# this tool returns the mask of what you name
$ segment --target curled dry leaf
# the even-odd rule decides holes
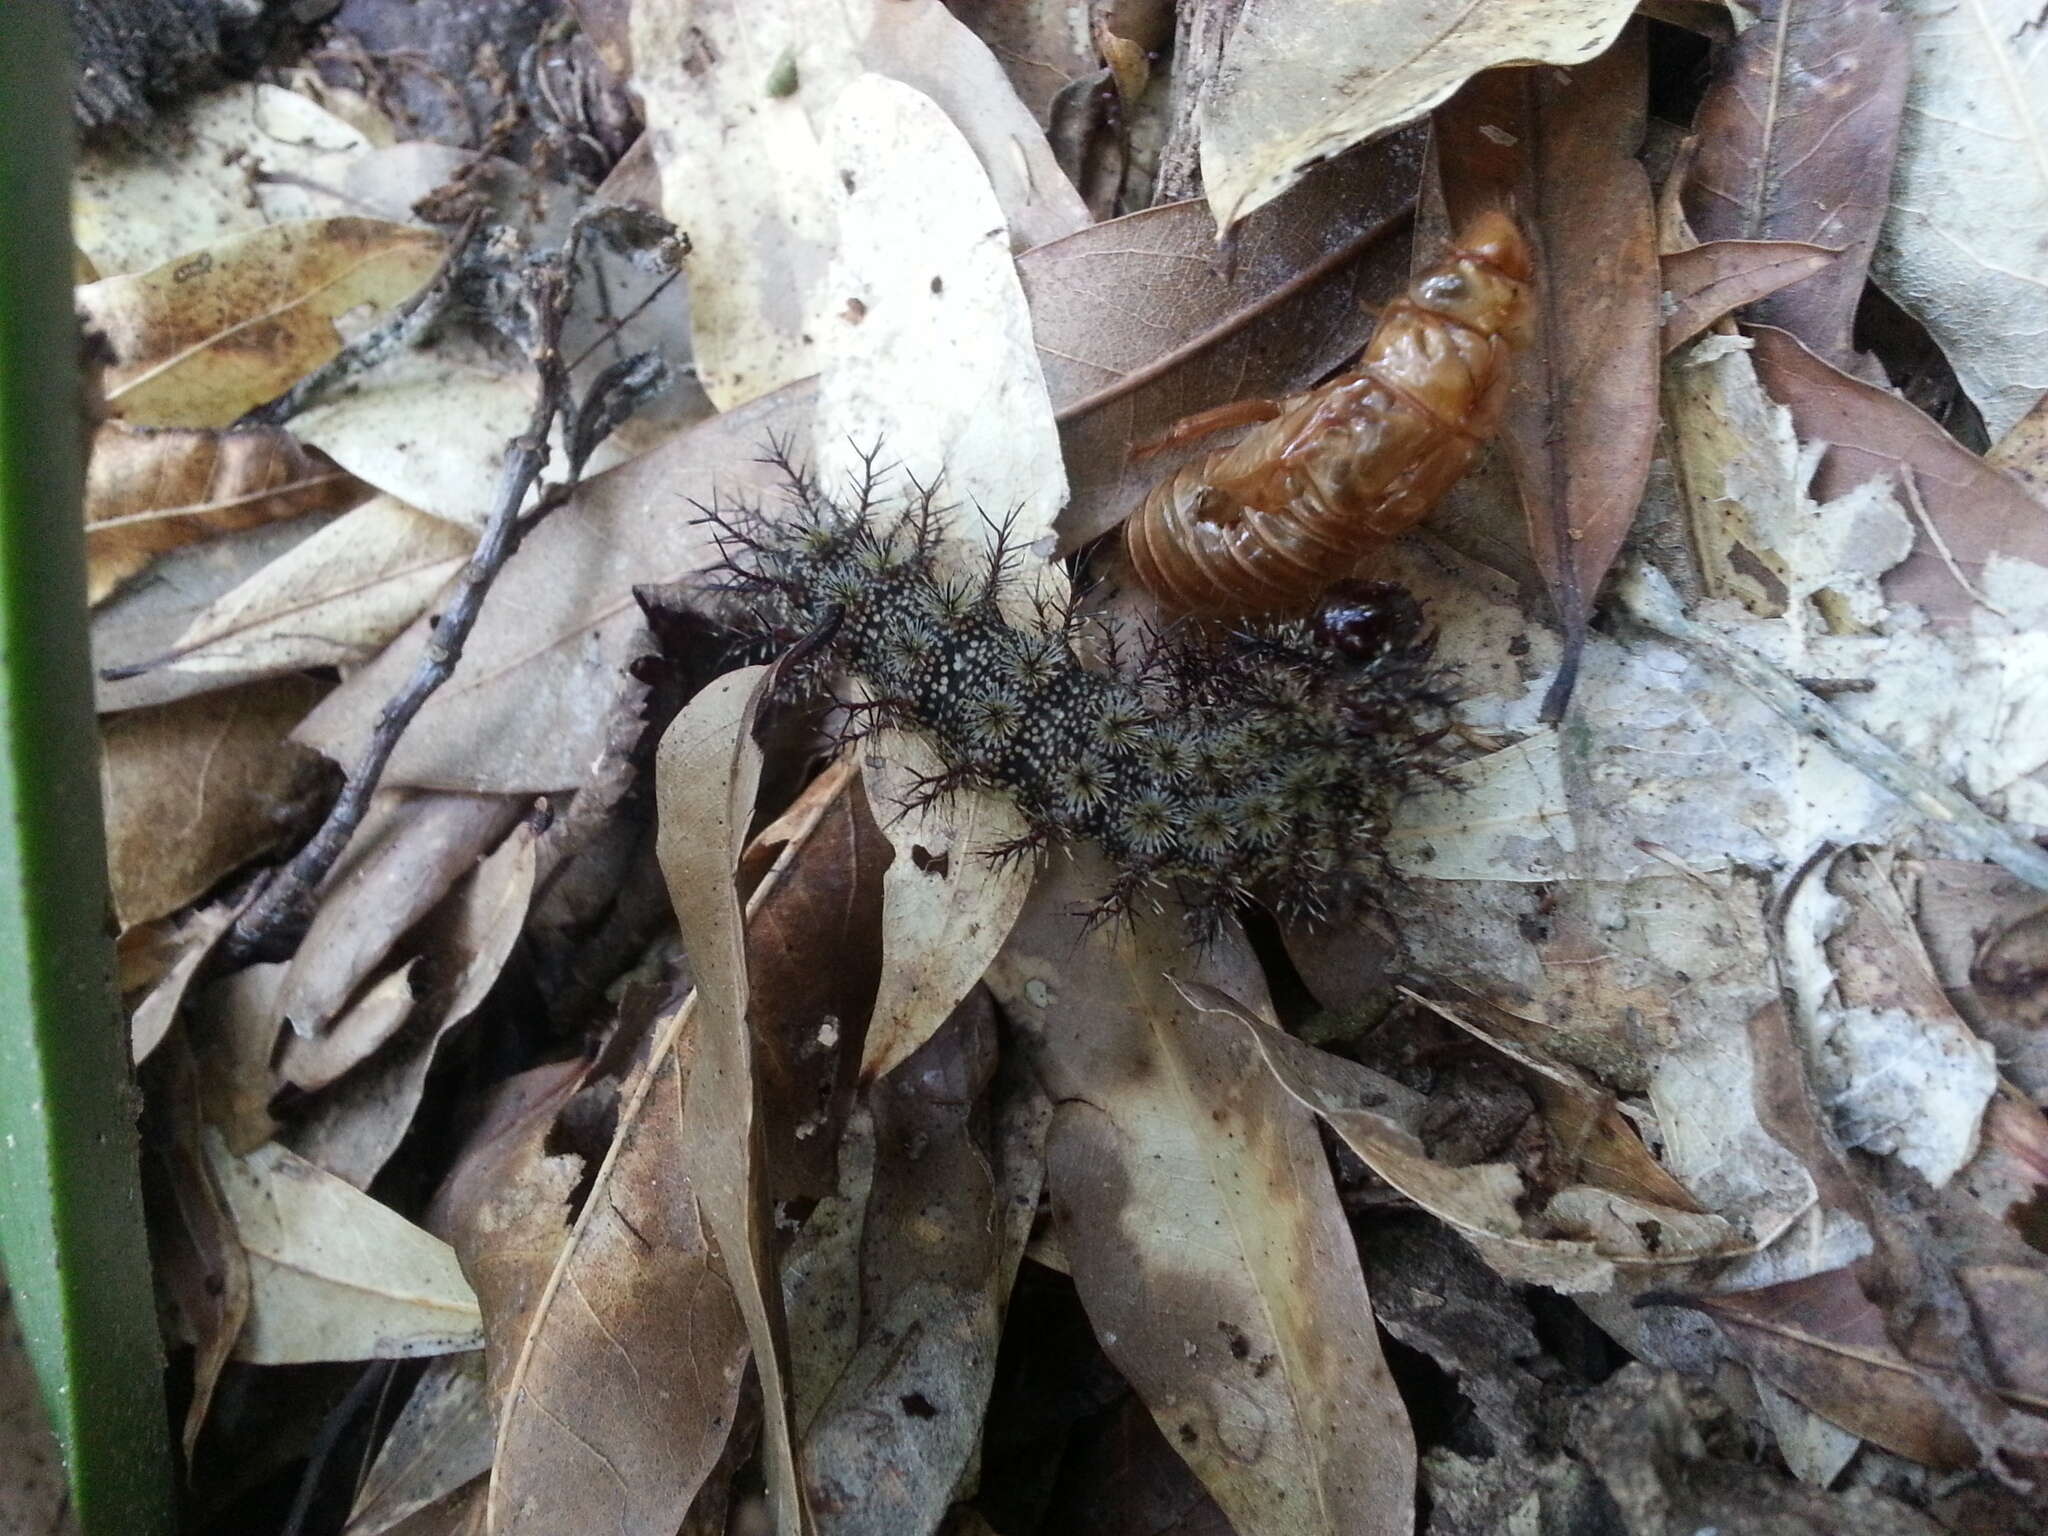
[[[289,1035],[276,1063],[279,1076],[288,1084],[311,1093],[326,1087],[360,1064],[395,1035],[411,1014],[416,1000],[412,971],[417,962],[415,957],[373,982],[317,1036]],[[339,1172],[318,1156],[311,1159],[331,1172]],[[349,1180],[361,1187],[368,1181]],[[273,1025],[280,1015],[272,1014]]]
[[[362,498],[362,484],[320,455],[309,452],[281,428],[257,428],[232,431],[146,431],[110,421],[95,434],[86,485],[88,596],[95,605],[165,552],[223,533],[346,506]]]
[[[255,1364],[418,1357],[479,1348],[482,1342],[480,1313],[451,1248],[380,1204],[274,1143],[237,1158],[212,1134],[205,1141],[208,1160],[225,1193],[241,1242],[249,1256],[252,1288],[249,1318],[236,1347],[235,1358]]]
[[[1530,1195],[1513,1166],[1502,1162],[1453,1166],[1429,1156],[1418,1134],[1422,1106],[1417,1096],[1364,1067],[1306,1045],[1261,1021],[1216,988],[1191,981],[1176,984],[1190,1005],[1246,1029],[1278,1084],[1305,1107],[1321,1116],[1374,1171],[1405,1195],[1461,1232],[1497,1272],[1510,1279],[1568,1292],[1605,1292],[1616,1288],[1616,1267],[1632,1263],[1662,1265],[1710,1261],[1728,1252],[1728,1224],[1704,1214],[1681,1189],[1679,1206],[1657,1205],[1622,1194],[1604,1202],[1590,1185],[1559,1189],[1532,1221],[1521,1212]],[[1656,1224],[1661,1234],[1652,1248],[1630,1224]]]
[[[1356,1254],[1310,1116],[1256,1068],[1255,1044],[1238,1024],[1194,1010],[1165,979],[1175,969],[1258,996],[1257,961],[1234,933],[1196,957],[1185,948],[1174,916],[1139,912],[1129,927],[1086,930],[1086,906],[1105,878],[1100,859],[1087,853],[1043,877],[990,981],[1057,1105],[1047,1140],[1047,1183],[1061,1244],[1099,1340],[1241,1533],[1405,1534],[1413,1527],[1414,1439],[1379,1348]]]
[[[218,902],[199,908],[181,919],[169,939],[169,959],[163,970],[130,1009],[130,1058],[138,1067],[156,1050],[175,1023],[189,987],[239,913],[235,902]]]
[[[507,1107],[504,1130],[479,1141],[435,1202],[436,1222],[456,1243],[482,1294],[504,1446],[493,1489],[508,1530],[551,1533],[595,1507],[616,1516],[623,1530],[668,1536],[714,1468],[730,1433],[750,1342],[725,1267],[700,1218],[693,1172],[733,1153],[702,1109],[685,1121],[685,1092],[697,1057],[698,1004],[665,1021],[647,1067],[625,1090],[615,1146],[597,1171],[572,1234],[564,1226],[577,1172],[573,1159],[545,1156],[548,1128],[575,1083],[531,1075],[524,1108]],[[874,896],[862,867],[874,854],[852,773],[839,770],[762,833],[748,853],[773,856],[748,905],[749,967],[757,982],[764,1138],[804,1159],[766,1173],[796,1194],[801,1174],[838,1143],[837,1119],[818,1108],[832,1082],[847,1083],[858,1018],[823,1024],[820,1010],[852,1009],[863,982],[872,995]],[[708,775],[693,790],[718,795],[725,781]],[[838,1062],[821,1032],[840,1034]],[[821,993],[819,973],[844,972]],[[825,954],[811,941],[837,932]]]
[[[149,1078],[151,1112],[141,1184],[153,1254],[173,1322],[193,1344],[192,1395],[183,1424],[183,1445],[189,1459],[208,1415],[215,1389],[245,1327],[251,1304],[251,1262],[237,1235],[222,1185],[211,1160],[197,1065],[189,1043],[178,1038],[162,1053]]]
[[[72,194],[73,238],[99,278],[143,271],[242,232],[343,211],[343,200],[316,185],[338,181],[348,165],[371,147],[364,134],[298,92],[270,84],[236,83],[175,106],[159,116],[146,144],[119,137],[87,146],[75,171]]]
[[[281,964],[255,964],[218,979],[196,996],[187,1032],[197,1064],[199,1100],[206,1124],[220,1134],[228,1151],[240,1157],[274,1139],[279,1125],[269,1111],[279,1083],[273,1067],[281,1028],[274,1004],[285,967]]]
[[[292,961],[279,1002],[284,1017],[299,1036],[319,1035],[410,927],[475,866],[475,861],[515,823],[524,808],[516,799],[493,796],[382,791],[324,886],[317,911]]]
[[[1219,227],[1225,230],[1293,185],[1311,168],[1351,146],[1422,117],[1478,72],[1516,63],[1583,64],[1609,48],[1635,8],[1615,0],[1485,0],[1447,12],[1427,0],[1401,0],[1376,6],[1371,26],[1361,26],[1348,0],[1271,0],[1241,10],[1225,46],[1222,71],[1200,116],[1202,177]]]
[[[227,238],[148,270],[87,285],[77,296],[86,324],[105,335],[114,356],[103,386],[109,411],[135,426],[224,428],[251,409],[281,394],[306,373],[332,358],[343,344],[334,321],[362,307],[380,313],[412,296],[433,276],[442,259],[443,241],[431,232],[376,220],[341,217],[279,224]]]
[[[344,666],[366,659],[416,618],[464,564],[476,540],[468,531],[381,494],[335,520],[209,605],[178,638],[164,659],[184,671],[248,676],[324,666]]]
[[[2038,235],[2048,217],[2048,52],[2038,47],[2039,14],[2023,0],[1993,0],[1957,9],[1917,0],[1904,15],[1912,49],[1911,80],[1889,210],[1872,268],[1885,290],[1921,319],[1945,353],[1996,441],[2048,390],[2048,370],[2038,340],[2048,328],[2048,259]]]
[[[797,1436],[791,1415],[787,1333],[772,1254],[773,1215],[767,1201],[762,1090],[748,1018],[751,991],[743,916],[734,877],[754,808],[763,759],[751,732],[780,674],[779,667],[750,667],[718,678],[697,695],[664,734],[657,755],[658,852],[694,975],[697,1053],[683,1090],[679,1135],[697,1151],[691,1177],[706,1228],[724,1258],[725,1277],[745,1324],[764,1401],[764,1453],[768,1494],[780,1530],[799,1536],[813,1528],[796,1465]]]
[[[1503,71],[1474,80],[1436,119],[1448,211],[1459,224],[1483,208],[1505,206],[1519,212],[1535,251],[1534,336],[1520,360],[1501,435],[1518,484],[1531,545],[1566,635],[1565,661],[1545,706],[1545,718],[1556,720],[1571,689],[1596,589],[1618,553],[1643,496],[1658,436],[1659,276],[1653,200],[1636,153],[1644,126],[1645,48],[1638,30],[1596,61],[1572,70]]]
[[[538,835],[529,821],[518,826],[421,925],[417,948],[427,963],[428,985],[417,1009],[402,1012],[394,995],[383,1049],[333,1087],[286,1139],[303,1157],[359,1188],[367,1188],[411,1127],[440,1043],[477,1010],[497,979],[522,931],[535,883]],[[375,1038],[384,1021],[357,1021],[395,981],[390,977],[374,986],[333,1024],[328,1034],[311,1041],[292,1036],[279,1068],[289,1077],[296,1069],[315,1076],[331,1073]],[[394,976],[404,976],[419,960],[412,960]]]
[[[1311,384],[1363,345],[1374,325],[1373,307],[1397,293],[1408,275],[1403,223],[1421,169],[1423,134],[1418,130],[1394,135],[1315,171],[1282,207],[1255,214],[1237,231],[1228,265],[1217,256],[1217,226],[1200,201],[1177,202],[1110,221],[1024,253],[1017,262],[1047,383],[1058,414],[1073,497],[1057,521],[1061,550],[1070,551],[1113,528],[1179,456],[1169,453],[1135,465],[1129,451],[1184,416],[1240,396],[1283,397]]]
[[[1727,315],[1807,279],[1838,259],[1838,252],[1798,241],[1754,240],[1720,240],[1663,255],[1660,263],[1666,303],[1660,339],[1661,350],[1668,355]]]
[[[116,914],[123,928],[165,915],[196,899],[227,874],[288,836],[296,813],[321,785],[317,760],[285,738],[324,690],[303,678],[284,678],[119,716],[103,730],[102,790],[107,811],[108,858]]]
[[[1698,110],[1695,150],[1682,192],[1684,213],[1703,242],[1808,242],[1840,251],[1838,259],[1768,297],[1756,296],[1749,318],[1786,329],[1837,367],[1857,367],[1852,327],[1884,215],[1908,87],[1908,21],[1881,0],[1854,0],[1828,5],[1766,0],[1759,23],[1746,29],[1721,56],[1720,72]]]

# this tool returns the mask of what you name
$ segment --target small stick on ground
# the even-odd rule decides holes
[[[561,251],[531,264],[526,298],[533,327],[531,350],[541,385],[526,431],[509,442],[489,520],[445,610],[435,622],[423,656],[408,682],[383,708],[365,750],[321,827],[292,860],[277,871],[229,933],[223,950],[232,964],[288,954],[311,919],[319,886],[337,862],[358,827],[398,741],[426,701],[454,672],[491,584],[532,523],[520,515],[520,507],[547,460],[549,431],[556,418],[568,415],[568,373],[560,358],[559,341],[568,306],[578,243],[574,232]],[[582,467],[577,463],[564,484],[549,487],[541,506],[549,509],[567,498]]]

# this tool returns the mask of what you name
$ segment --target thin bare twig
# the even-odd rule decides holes
[[[454,672],[491,584],[529,526],[519,508],[547,460],[550,426],[568,411],[568,377],[558,350],[574,269],[576,233],[563,250],[530,265],[526,297],[533,330],[531,352],[541,381],[527,429],[508,445],[486,529],[458,580],[452,599],[432,627],[424,655],[407,683],[384,707],[364,751],[321,827],[292,860],[276,872],[237,922],[223,947],[230,960],[238,963],[288,952],[310,920],[317,890],[353,837],[401,736],[427,700]],[[568,489],[552,487],[543,504],[560,505]],[[571,484],[581,468],[572,466]]]

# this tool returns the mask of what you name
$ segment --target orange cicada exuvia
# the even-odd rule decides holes
[[[1185,419],[1150,449],[1250,422],[1258,423],[1236,443],[1186,465],[1155,486],[1125,527],[1126,544],[1136,576],[1166,607],[1183,614],[1225,617],[1304,612],[1335,582],[1366,572],[1379,549],[1428,514],[1495,430],[1506,402],[1513,356],[1527,338],[1532,262],[1528,244],[1509,215],[1493,211],[1476,218],[1444,258],[1415,277],[1384,313],[1355,368],[1291,400],[1243,400]]]

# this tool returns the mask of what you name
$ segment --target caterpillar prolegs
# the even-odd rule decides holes
[[[1362,870],[1385,874],[1379,850],[1391,801],[1438,770],[1445,699],[1432,658],[1434,641],[1418,605],[1400,587],[1352,583],[1312,618],[1258,623],[1219,634],[1182,628],[1149,638],[1140,656],[1112,670],[1084,666],[1076,647],[1083,622],[1068,608],[1021,622],[1005,611],[1014,560],[999,544],[976,575],[960,576],[941,560],[942,509],[930,490],[891,500],[870,480],[837,499],[792,469],[786,507],[714,509],[727,554],[726,588],[745,599],[759,630],[807,650],[806,668],[845,669],[864,684],[872,720],[924,733],[946,768],[932,793],[973,785],[1012,796],[1030,831],[997,857],[1078,841],[1097,842],[1119,871],[1100,911],[1117,914],[1148,892],[1172,890],[1199,920],[1249,895],[1283,910],[1319,910]]]

